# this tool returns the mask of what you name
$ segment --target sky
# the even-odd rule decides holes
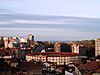
[[[0,35],[3,36],[27,36],[28,34],[32,34],[35,36],[35,40],[48,41],[61,41],[76,40],[80,40],[93,39],[100,38],[100,9],[99,11],[100,5],[100,0],[0,0]]]

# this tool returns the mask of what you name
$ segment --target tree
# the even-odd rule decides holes
[[[45,47],[48,48],[54,48],[54,43],[50,42],[46,41],[48,42],[44,42]]]

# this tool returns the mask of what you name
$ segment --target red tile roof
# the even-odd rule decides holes
[[[93,61],[94,62],[90,62],[85,64],[81,64],[79,67],[79,68],[84,70],[84,73],[86,73],[90,74],[94,72],[98,73],[99,72],[100,74],[100,60],[99,62]],[[86,75],[88,74],[83,74]]]
[[[30,56],[37,55],[41,55],[54,56],[71,56],[69,57],[74,56],[78,56],[80,54],[76,53],[66,52],[34,52],[30,54],[27,55]]]

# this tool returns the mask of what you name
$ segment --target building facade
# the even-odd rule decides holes
[[[0,36],[0,48],[3,47],[4,47],[4,41],[2,36]]]
[[[34,35],[30,34],[29,33],[28,38],[30,42],[34,42]]]
[[[10,37],[4,37],[4,47],[7,48],[8,48],[9,38]]]
[[[61,51],[60,46],[61,48],[61,43],[58,42],[54,44],[54,52],[60,52]]]
[[[57,65],[62,65],[70,63],[68,62],[78,61],[78,54],[76,53],[62,52],[42,52],[44,53],[38,52],[34,52],[34,53],[26,55],[26,60],[29,61],[33,60],[36,61],[47,62],[51,62],[56,64]]]
[[[79,53],[81,57],[82,56],[86,56],[87,50],[87,48],[82,45],[73,44],[71,47],[72,47],[72,53]]]
[[[95,56],[96,56],[100,55],[100,39],[96,39],[95,42]]]
[[[71,48],[70,45],[66,44],[67,43],[62,43],[56,42],[54,46],[54,52],[71,52]]]
[[[79,45],[74,44],[73,46],[72,44],[72,53],[79,53]]]

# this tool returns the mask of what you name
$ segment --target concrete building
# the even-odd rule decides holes
[[[100,55],[100,39],[96,39],[95,42],[95,56],[96,56]]]
[[[16,37],[9,37],[9,46],[8,44],[9,48],[17,47],[21,46],[19,44],[19,39]]]
[[[34,42],[34,37],[31,33],[30,35],[29,33],[28,38],[30,42]]]
[[[79,53],[79,45],[74,44],[73,46],[72,44],[72,53]]]
[[[2,35],[0,38],[0,47],[4,47],[4,43]]]
[[[21,38],[20,41],[22,43],[27,43],[28,41],[28,39],[26,38]]]
[[[60,45],[62,45],[58,42],[54,44],[54,52],[60,52]]]
[[[54,44],[54,52],[71,52],[71,48],[68,44],[64,43],[60,43],[58,42]]]
[[[26,60],[29,61],[33,60],[36,61],[47,62],[51,62],[56,64],[57,65],[62,65],[70,63],[68,62],[78,61],[78,53],[62,52],[33,52],[33,53],[26,55]]]
[[[8,37],[4,37],[4,47],[7,48],[8,48],[9,38]]]
[[[72,47],[72,53],[78,53],[82,56],[86,56],[87,48],[82,45],[73,44],[71,47]]]
[[[25,58],[27,54],[31,53],[31,48],[19,48],[16,52],[17,56],[15,57],[20,58],[24,59]]]
[[[32,50],[35,52],[41,52],[44,48],[45,50],[45,46],[41,43],[38,43],[38,44],[35,49]]]
[[[28,39],[26,38],[21,38],[20,41],[20,46],[21,48],[25,48],[30,47],[28,41]]]
[[[14,46],[12,42],[9,42],[8,46],[9,48],[13,48]]]

